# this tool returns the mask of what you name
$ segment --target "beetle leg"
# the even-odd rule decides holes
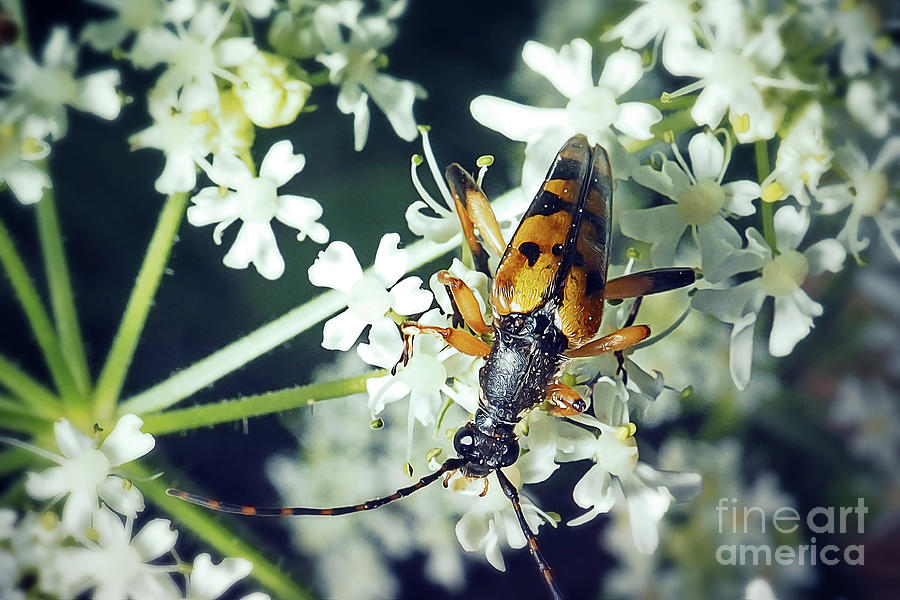
[[[454,310],[454,325],[457,325],[457,318],[459,318],[459,324],[465,324],[478,334],[486,334],[491,332],[491,327],[485,323],[481,310],[473,291],[469,288],[463,280],[456,277],[446,270],[442,270],[437,273],[438,282],[444,285],[451,297]]]
[[[547,412],[552,415],[560,417],[571,416],[578,414],[584,411],[587,407],[585,400],[572,388],[560,382],[556,382],[548,386],[548,392],[547,399],[548,403]]]
[[[421,325],[412,321],[407,321],[401,327],[401,331],[411,345],[411,336],[423,333],[433,334],[442,338],[447,343],[466,355],[485,357],[490,353],[491,346],[479,338],[461,329]],[[407,352],[407,361],[410,356]]]
[[[578,358],[595,356],[608,352],[619,352],[627,349],[650,336],[650,328],[645,325],[625,327],[584,345],[578,348],[568,350],[563,354],[570,358]]]
[[[464,237],[471,252],[477,269],[490,277],[491,273],[488,264],[488,255],[475,234],[476,225],[482,238],[490,249],[500,257],[504,253],[505,246],[497,220],[484,193],[468,172],[454,162],[446,169],[445,174],[462,228]]]
[[[603,297],[607,300],[617,300],[648,295],[684,287],[696,281],[696,272],[690,268],[675,267],[655,269],[635,273],[607,281]]]

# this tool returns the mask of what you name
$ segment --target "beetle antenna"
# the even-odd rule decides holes
[[[521,507],[518,493],[515,487],[500,469],[496,469],[496,473],[501,486],[505,494],[511,501],[522,531],[525,536],[531,553],[541,573],[554,600],[566,600],[556,584],[549,565],[539,550],[536,537],[528,525]]]
[[[219,501],[211,498],[172,488],[166,490],[167,495],[216,511],[243,515],[268,517],[305,515],[320,516],[334,516],[375,509],[386,504],[405,497],[437,480],[445,473],[461,467],[466,461],[461,458],[450,458],[444,462],[438,470],[420,479],[417,483],[400,489],[388,496],[371,500],[360,504],[329,508],[289,507],[270,507],[234,504]]]

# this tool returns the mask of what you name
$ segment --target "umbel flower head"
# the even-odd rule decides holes
[[[54,433],[62,456],[51,453],[41,453],[58,465],[40,472],[30,473],[26,482],[26,491],[35,499],[67,498],[62,513],[62,524],[65,532],[84,536],[98,507],[98,498],[118,512],[132,518],[144,508],[143,498],[139,490],[116,472],[116,468],[147,453],[154,447],[155,441],[152,435],[139,431],[143,421],[137,416],[129,414],[121,417],[105,440],[100,444],[80,431],[64,418],[54,423]]]
[[[238,219],[243,222],[231,248],[222,260],[225,265],[232,268],[243,269],[253,263],[259,273],[268,279],[277,279],[284,271],[284,261],[278,249],[271,226],[273,218],[298,230],[297,239],[303,241],[307,236],[319,243],[327,242],[329,234],[327,228],[316,220],[322,215],[321,205],[312,198],[294,195],[279,195],[276,190],[304,168],[305,159],[302,154],[294,155],[291,141],[284,140],[273,145],[262,160],[259,176],[254,176],[246,164],[235,156],[216,155],[213,164],[206,169],[209,178],[221,187],[206,187],[192,198],[193,205],[187,211],[188,221],[197,227],[217,223],[212,236],[216,244],[221,244],[223,231]]]

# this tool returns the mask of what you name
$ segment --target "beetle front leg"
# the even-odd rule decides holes
[[[437,273],[438,282],[444,285],[451,297],[454,313],[453,317],[454,325],[461,324],[467,325],[478,334],[486,334],[491,332],[491,327],[485,323],[479,304],[474,293],[463,280],[454,276],[448,270],[442,270]]]
[[[466,355],[481,357],[485,357],[491,352],[491,346],[479,338],[463,330],[447,327],[427,326],[411,321],[407,321],[400,327],[406,341],[404,365],[409,360],[411,345],[411,336],[424,333],[436,335],[440,337],[449,345]]]

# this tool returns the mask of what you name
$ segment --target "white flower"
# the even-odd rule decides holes
[[[469,412],[474,412],[478,405],[477,370],[481,363],[479,358],[464,355],[438,337],[422,333],[414,337],[411,357],[408,364],[399,366],[395,375],[371,378],[366,381],[370,409],[373,415],[379,414],[387,404],[397,402],[409,396],[409,417],[410,435],[413,419],[425,426],[433,425],[443,403],[443,396],[451,398]],[[390,369],[396,365],[403,347],[397,327],[391,322],[385,320],[374,323],[369,335],[369,344],[360,344],[358,351],[361,358],[370,364]],[[449,321],[435,309],[427,312],[417,321],[421,324],[443,327],[449,326]]]
[[[450,487],[456,492],[471,498],[471,506],[461,517],[456,526],[456,535],[462,547],[468,552],[483,551],[490,564],[500,571],[506,570],[500,547],[501,538],[512,548],[523,548],[527,542],[510,501],[505,495],[495,474],[491,473],[487,478],[468,481],[460,475],[450,479]],[[525,495],[520,493],[520,504],[530,529],[535,533],[544,521],[555,526],[555,521],[548,515],[542,511]],[[520,487],[520,477],[516,467],[512,466],[502,470],[516,487]],[[488,484],[487,493],[482,497],[485,484]]]
[[[67,419],[59,419],[54,425],[55,438],[63,456],[46,453],[46,457],[59,464],[38,473],[29,473],[26,482],[26,491],[36,499],[47,499],[68,496],[62,515],[62,525],[67,532],[83,536],[98,506],[98,497],[116,511],[131,518],[144,508],[143,496],[129,481],[114,473],[119,466],[143,456],[154,447],[155,441],[152,435],[139,431],[143,421],[135,415],[127,414],[120,418],[111,432],[100,445],[77,429]]]
[[[276,7],[277,3],[276,0],[236,0],[238,4],[252,16],[257,19],[263,19],[269,16]]]
[[[82,31],[81,39],[99,51],[109,51],[122,43],[133,32],[139,33],[164,21],[186,20],[195,9],[194,0],[87,0],[93,4],[98,5],[116,13],[115,16],[100,22],[89,22]]]
[[[842,3],[841,8],[833,13],[833,18],[836,31],[842,43],[839,59],[841,70],[847,77],[869,72],[868,56],[870,53],[890,68],[897,68],[900,64],[900,50],[892,43],[888,33],[884,30],[884,21],[877,8],[868,2]]]
[[[697,290],[692,303],[694,307],[733,325],[730,350],[730,368],[733,380],[738,389],[743,390],[749,382],[753,350],[753,336],[758,314],[766,297],[774,297],[774,315],[768,348],[771,355],[776,357],[787,356],[799,341],[808,335],[813,326],[813,318],[822,314],[822,306],[811,299],[801,287],[809,274],[815,275],[825,271],[838,272],[842,267],[847,252],[836,239],[825,239],[813,244],[801,253],[797,249],[809,228],[810,218],[807,210],[784,206],[774,214],[774,227],[778,253],[775,257],[762,235],[752,227],[747,230],[748,251],[757,258],[756,265],[751,267],[749,259],[742,267],[735,266],[735,273],[761,269],[760,275],[730,288]]]
[[[900,160],[900,136],[887,138],[882,148],[871,165],[861,150],[852,144],[848,144],[839,149],[837,159],[839,164],[850,180],[845,183],[837,184],[820,188],[817,198],[822,204],[822,213],[831,214],[844,210],[850,205],[850,211],[837,239],[843,242],[856,259],[860,260],[859,253],[869,245],[869,239],[859,237],[859,228],[863,218],[872,218],[884,234],[884,238],[896,257],[900,261],[900,249],[892,236],[893,225],[884,209],[891,185],[886,174],[887,166]]]
[[[324,250],[319,252],[317,259],[309,269],[309,279],[315,286],[334,288],[346,299],[348,309],[325,323],[323,331],[323,348],[345,351],[351,348],[365,327],[386,320],[390,321],[390,317],[386,316],[389,311],[405,316],[422,312],[430,306],[432,299],[431,293],[421,289],[422,280],[418,277],[401,278],[405,272],[408,259],[406,251],[399,249],[400,237],[398,233],[387,233],[380,240],[373,267],[369,272],[364,273],[352,248],[344,242],[333,242]]]
[[[171,94],[167,97],[158,93],[151,93],[148,104],[150,114],[155,124],[129,137],[129,141],[133,148],[155,148],[161,150],[166,158],[162,172],[155,182],[154,188],[160,193],[167,194],[190,190],[196,186],[196,167],[211,151],[213,132],[212,123],[209,118],[202,118],[196,113],[180,109],[177,104],[173,104]]]
[[[585,430],[585,434],[573,439],[571,447],[562,449],[556,460],[571,461],[590,458],[594,463],[573,489],[573,498],[578,505],[590,511],[568,523],[573,526],[586,523],[623,500],[628,511],[634,542],[638,550],[645,553],[653,553],[658,545],[658,524],[676,498],[690,497],[699,491],[700,477],[693,473],[680,473],[660,471],[644,463],[638,462],[638,453],[633,424],[629,423],[628,396],[623,383],[603,376],[594,388],[593,399],[596,419],[585,413],[571,419],[599,430],[599,436]]]
[[[354,114],[354,145],[357,152],[365,146],[370,120],[368,102],[369,96],[385,114],[398,136],[407,141],[413,140],[417,133],[412,110],[415,99],[425,97],[425,91],[416,84],[378,72],[379,50],[392,42],[395,36],[392,20],[397,18],[405,9],[405,1],[388,3],[384,12],[360,16],[363,4],[354,0],[346,0],[332,4],[322,4],[314,11],[313,22],[324,46],[324,51],[316,55],[316,59],[328,68],[331,83],[340,86],[337,102],[338,109],[345,114]]]
[[[177,27],[175,32],[166,27],[160,26],[146,29],[138,35],[130,56],[135,65],[141,68],[150,68],[162,62],[167,65],[166,71],[158,79],[155,93],[166,96],[176,93],[182,106],[191,111],[217,106],[219,99],[216,77],[224,78],[234,84],[240,85],[239,79],[227,69],[246,63],[257,51],[252,38],[220,38],[231,16],[232,6],[223,13],[217,2],[206,2],[193,15],[187,28]]]
[[[720,20],[722,31],[709,37],[710,50],[699,47],[694,40],[681,40],[676,44],[669,44],[662,58],[666,69],[674,75],[699,77],[697,81],[671,94],[672,98],[703,88],[691,109],[691,116],[697,124],[717,128],[726,112],[739,141],[743,143],[774,137],[784,110],[782,106],[763,99],[761,90],[771,87],[794,89],[816,89],[801,83],[790,77],[780,79],[773,77],[773,72],[783,63],[784,49],[778,31],[784,19],[770,16],[764,20],[761,32],[751,36],[746,33],[742,13],[734,17]],[[718,8],[718,3],[708,3]]]
[[[235,93],[240,99],[247,115],[255,125],[269,128],[293,123],[309,96],[312,88],[307,82],[293,78],[288,71],[289,62],[279,56],[263,52],[256,52],[249,60],[238,66],[237,72],[243,81],[242,85],[233,87]]]
[[[203,553],[195,557],[191,570],[185,600],[213,600],[223,595],[233,584],[249,575],[253,567],[252,563],[246,559],[229,557],[224,559],[218,564],[213,563],[209,554]],[[242,599],[247,600],[251,597],[255,600],[269,599],[268,595],[257,593]]]
[[[319,244],[328,240],[328,229],[317,221],[322,212],[321,205],[311,198],[293,195],[278,195],[277,188],[285,184],[304,167],[305,159],[303,155],[294,155],[291,141],[283,140],[272,145],[261,163],[259,176],[255,177],[241,160],[234,156],[217,155],[207,172],[211,180],[222,187],[205,187],[192,198],[193,205],[187,210],[187,218],[192,225],[199,226],[217,223],[212,236],[216,244],[220,244],[223,231],[236,220],[241,220],[242,224],[234,243],[223,259],[225,265],[232,268],[247,268],[252,262],[259,273],[268,279],[277,279],[284,271],[284,261],[278,249],[271,226],[273,218],[298,230],[297,240],[303,241],[307,235]]]
[[[5,182],[17,199],[24,204],[31,204],[40,200],[43,196],[43,190],[52,186],[49,176],[38,166],[33,163],[49,155],[49,145],[42,140],[28,135],[20,123],[12,124],[0,123],[0,181]]]
[[[620,222],[621,231],[630,237],[652,243],[651,255],[654,266],[670,266],[674,264],[676,246],[688,226],[701,252],[704,276],[711,281],[719,281],[728,261],[739,260],[740,236],[725,217],[751,215],[756,211],[751,201],[760,196],[760,188],[757,183],[745,180],[721,184],[730,159],[730,146],[727,152],[712,133],[704,132],[693,136],[687,146],[691,165],[689,169],[675,144],[671,145],[679,162],[664,159],[660,171],[648,165],[635,169],[631,175],[635,181],[666,196],[676,203],[657,207],[623,212]]]
[[[635,49],[641,49],[653,39],[655,46],[666,40],[677,39],[675,40],[694,39],[695,16],[691,8],[693,0],[639,0],[642,4],[600,38],[605,42],[621,38],[623,46]]]
[[[761,183],[765,200],[770,202],[784,199],[789,195],[794,196],[801,205],[808,206],[810,202],[809,194],[815,195],[820,177],[830,169],[833,153],[828,145],[823,131],[824,113],[821,105],[817,102],[812,102],[805,107],[782,140],[776,158],[775,170]]]
[[[12,92],[0,102],[0,118],[5,124],[20,120],[25,121],[25,128],[31,132],[42,132],[35,137],[41,138],[47,133],[55,140],[65,135],[67,129],[66,104],[108,120],[116,118],[120,112],[121,102],[116,89],[120,81],[119,72],[113,68],[75,79],[77,48],[70,40],[68,30],[62,26],[53,29],[43,51],[43,61],[40,65],[19,49],[7,45],[0,50],[0,74],[10,80],[3,86]]]
[[[896,102],[892,102],[890,81],[883,79],[873,81],[863,80],[853,80],[848,86],[846,96],[846,109],[857,125],[861,126],[872,135],[876,137],[885,137],[890,133],[891,121],[900,116],[900,110]]]
[[[111,600],[125,598],[167,599],[180,597],[179,590],[164,568],[148,563],[172,551],[178,534],[167,519],[152,519],[132,538],[132,520],[129,516],[124,524],[120,517],[104,506],[94,514],[93,527],[96,541],[87,538],[83,539],[84,547],[66,548],[60,551],[57,563],[65,588],[73,590],[72,597],[88,589],[94,589],[92,597],[101,600]]]
[[[651,105],[640,102],[620,102],[619,98],[638,83],[644,73],[640,55],[631,50],[621,49],[609,55],[595,86],[591,66],[592,47],[584,39],[575,39],[558,51],[533,41],[526,42],[522,54],[523,60],[529,68],[546,78],[568,101],[566,108],[537,108],[487,95],[479,96],[472,101],[470,109],[476,121],[512,139],[527,142],[522,179],[526,193],[536,189],[558,149],[571,136],[578,133],[586,134],[591,144],[601,143],[611,155],[613,176],[627,179],[633,159],[625,153],[613,132],[612,127],[632,138],[646,140],[652,138],[650,127],[662,119],[661,113]]]

